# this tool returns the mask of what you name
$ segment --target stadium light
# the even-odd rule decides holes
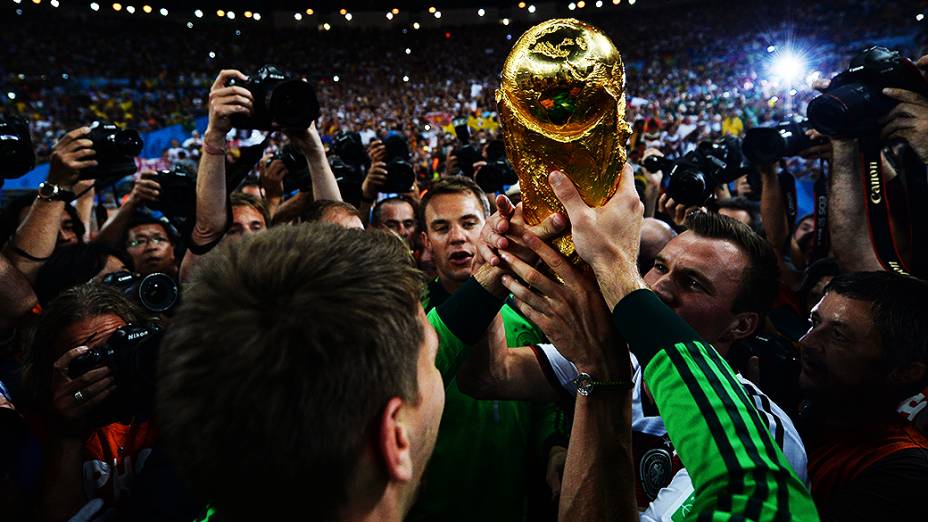
[[[39,5],[41,2],[41,0],[32,0],[33,3],[37,5]]]
[[[409,76],[404,75],[402,80],[404,81],[402,82],[408,82],[409,80]]]
[[[434,13],[434,17],[437,19],[439,19],[443,16],[442,15],[441,11],[437,11]]]
[[[771,64],[770,71],[775,79],[777,79],[789,85],[803,76],[806,69],[806,65],[804,59],[800,56],[790,51],[784,51],[776,56]]]
[[[924,20],[925,16],[923,13],[918,13],[915,18],[916,20],[916,21],[920,22],[920,21]]]
[[[391,11],[392,14],[397,15],[399,14],[399,9],[397,8],[393,8]]]
[[[143,5],[142,10],[144,13],[149,14],[152,12],[152,7],[149,5]]]
[[[122,10],[122,5],[119,3],[113,3],[112,6],[113,10],[118,12]]]
[[[501,22],[504,26],[508,26],[510,24],[510,20],[507,18],[503,18]]]
[[[392,12],[388,12],[386,13],[386,17],[388,20],[392,20],[394,16]]]
[[[578,8],[582,9],[585,8],[586,4],[584,0],[581,0],[576,4]]]
[[[214,59],[216,57],[216,53],[214,51],[210,51],[208,54],[208,55],[210,59]]]
[[[298,21],[302,20],[302,14],[300,13],[294,13],[293,17],[294,19],[294,20]]]
[[[261,14],[257,12],[256,11],[253,15],[253,20],[258,21],[262,20],[261,19]]]
[[[51,0],[50,5],[55,8],[59,7],[60,4],[58,0]]]
[[[243,14],[244,17],[249,19],[252,18],[253,14],[251,11],[245,11]]]
[[[568,9],[572,11],[576,9],[576,3],[572,2],[568,4]]]
[[[481,17],[485,16],[486,13],[484,9],[483,8],[479,8],[477,12],[478,16]]]
[[[536,9],[536,6],[534,5],[529,5],[527,9],[529,13],[535,13]]]
[[[339,10],[339,14],[343,16],[348,12],[346,8],[343,8]]]
[[[428,11],[430,14],[434,14],[436,12],[437,8],[433,6],[431,7],[429,7]]]
[[[612,0],[613,5],[619,5],[621,1],[622,0]]]
[[[518,4],[518,8],[523,9],[526,7],[526,3],[524,2],[519,2]]]
[[[98,11],[100,8],[99,4],[95,2],[92,2],[90,5],[91,10],[96,11]]]
[[[334,75],[333,77],[333,81],[335,82],[339,82],[340,80],[339,76],[338,75]]]
[[[410,48],[406,48],[405,50],[405,54],[410,55],[412,51],[411,50]]]
[[[350,22],[352,20],[353,16],[350,12],[345,14],[345,19]]]
[[[416,30],[417,30],[421,27],[420,26],[419,22],[414,22],[413,24],[413,28]]]
[[[198,18],[202,18],[204,14],[202,10],[198,9],[194,11],[194,15]],[[148,6],[144,6],[147,8],[150,10],[150,7]]]
[[[216,11],[216,15],[219,17],[225,17],[225,11],[221,9],[220,9]]]
[[[186,24],[186,27],[189,29],[193,29],[194,26],[192,22],[188,21]]]
[[[159,11],[162,16],[168,16],[169,13],[167,8],[161,8],[160,11]]]
[[[635,5],[636,1],[637,0],[628,0],[628,4],[631,5]]]
[[[597,0],[596,4],[594,5],[598,8],[600,8],[604,5],[603,4],[602,0]]]
[[[314,15],[314,10],[311,8],[307,8],[305,12],[306,12],[306,14],[310,16]]]
[[[130,5],[129,4],[126,8],[126,11],[130,14],[134,14],[136,9],[135,8],[134,6]]]
[[[21,4],[22,0],[14,0],[12,1],[16,4]]]
[[[328,31],[331,29],[331,25],[327,22],[323,24],[322,27],[324,30]]]

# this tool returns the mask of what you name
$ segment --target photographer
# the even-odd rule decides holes
[[[36,198],[17,230],[4,247],[4,253],[10,261],[30,282],[34,282],[39,269],[44,261],[52,254],[62,235],[61,231],[65,231],[64,242],[81,242],[83,233],[66,232],[63,225],[66,218],[79,222],[75,211],[73,215],[67,208],[75,195],[73,190],[78,181],[80,170],[97,164],[92,141],[86,137],[91,130],[87,127],[81,127],[66,134],[54,147],[47,180],[40,187]]]
[[[117,505],[131,490],[133,477],[140,471],[148,451],[155,442],[155,432],[149,420],[137,418],[101,425],[94,421],[101,407],[117,390],[110,367],[94,368],[77,377],[70,377],[69,366],[75,358],[107,342],[116,329],[127,324],[144,324],[148,317],[116,290],[90,283],[73,288],[51,302],[40,317],[24,371],[24,388],[28,399],[24,405],[27,417],[32,419],[42,446],[41,494],[38,515],[39,520],[61,520],[71,518],[89,499],[102,498],[108,508]]]
[[[225,161],[227,150],[226,136],[231,129],[233,115],[252,115],[254,99],[250,91],[239,85],[228,85],[231,78],[244,82],[249,78],[237,70],[222,70],[209,91],[209,122],[203,138],[202,155],[199,165],[196,190],[197,194],[196,221],[190,240],[191,244],[181,269],[182,279],[189,273],[198,258],[220,242],[228,229],[235,229],[237,224],[240,232],[254,231],[256,221],[249,215],[238,215],[244,213],[250,214],[257,205],[230,205],[226,183],[226,165]],[[341,201],[337,183],[326,158],[321,139],[313,122],[307,129],[283,129],[284,134],[305,156],[310,169],[314,198]],[[265,208],[263,229],[271,223]]]
[[[898,138],[904,139],[916,153],[924,164],[928,164],[928,98],[919,94],[901,89],[888,88],[883,90],[883,94],[900,102],[882,121],[881,138],[886,141]],[[922,70],[923,74],[928,74],[928,54],[920,58],[916,63]]]

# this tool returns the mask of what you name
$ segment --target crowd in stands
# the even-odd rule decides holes
[[[572,520],[922,521],[928,470],[928,249],[918,211],[928,191],[928,42],[900,5],[859,0],[796,4],[692,2],[671,10],[624,10],[590,18],[621,50],[627,71],[626,118],[633,129],[613,197],[591,208],[567,168],[539,181],[564,210],[529,224],[530,201],[505,158],[494,95],[501,63],[525,27],[496,24],[473,29],[281,29],[198,22],[190,29],[152,18],[114,24],[105,18],[29,14],[0,32],[10,56],[0,67],[5,114],[28,117],[37,156],[48,163],[48,176],[36,191],[5,195],[0,212],[0,518],[29,521],[237,521],[301,518],[325,520]],[[707,141],[738,148],[746,130],[800,114],[863,47],[889,41],[911,58],[926,89],[880,91],[894,105],[864,134],[852,137],[810,129],[803,147],[775,160],[741,165],[732,182],[709,183],[704,192],[667,181],[683,169],[705,173],[714,165],[683,156]],[[255,117],[256,95],[241,83],[267,62],[312,79],[321,113],[298,127],[254,132],[235,123]],[[175,141],[157,159],[105,154],[87,124],[99,118],[146,132],[203,117],[207,128]],[[771,62],[788,48],[806,57],[807,69],[794,86],[770,72]],[[815,214],[796,214],[794,179],[809,174],[816,179]],[[475,147],[463,147],[461,123],[466,122]],[[572,254],[554,247],[569,232]]]

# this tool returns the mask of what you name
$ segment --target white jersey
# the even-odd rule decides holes
[[[807,457],[801,438],[787,414],[755,385],[740,374],[736,374],[748,396],[752,399],[759,413],[799,479],[808,486]],[[673,477],[669,484],[662,488],[648,507],[641,515],[641,520],[651,522],[669,522],[672,515],[688,501],[694,492],[694,487],[685,469],[681,469]],[[633,369],[632,424],[632,431],[660,437],[666,435],[666,429],[661,417],[645,415],[642,399],[643,387],[642,369],[634,355],[630,354]],[[548,365],[550,372],[557,380],[557,384],[570,395],[576,395],[575,380],[579,373],[575,365],[565,357],[552,344],[540,344],[536,353],[541,354],[548,360],[539,362]]]

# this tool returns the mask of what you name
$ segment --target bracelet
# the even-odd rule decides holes
[[[42,258],[34,256],[23,250],[17,246],[12,242],[10,242],[9,247],[11,251],[19,256],[24,258],[30,261],[37,262],[42,262],[48,260],[51,256],[46,257]]]
[[[204,141],[202,147],[203,152],[209,155],[219,156],[223,156],[227,153],[227,149],[215,147]]]
[[[587,396],[591,395],[594,389],[605,388],[617,388],[623,390],[628,390],[633,388],[634,384],[632,380],[612,381],[598,381],[585,372],[580,372],[574,382],[577,389],[577,393],[582,396]]]

